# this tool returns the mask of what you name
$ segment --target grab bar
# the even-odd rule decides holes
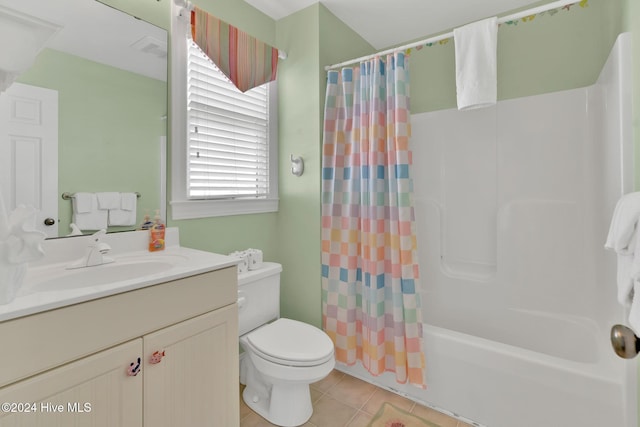
[[[620,357],[626,359],[633,359],[640,351],[640,339],[636,335],[632,329],[626,326],[617,324],[612,327],[611,332],[611,344],[616,354]]]

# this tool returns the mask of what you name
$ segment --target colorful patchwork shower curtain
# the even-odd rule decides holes
[[[409,146],[410,129],[408,57],[401,53],[361,63],[358,67],[329,72],[326,96],[323,143],[322,194],[322,296],[323,328],[335,343],[337,361],[353,365],[358,359],[374,376],[389,371],[395,372],[397,381],[424,387],[424,355],[422,351],[422,326],[418,287],[419,272],[417,263],[410,167],[412,161]]]

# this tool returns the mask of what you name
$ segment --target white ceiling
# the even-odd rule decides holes
[[[319,1],[341,20],[377,49],[381,49],[411,41],[452,29],[459,26],[488,17],[499,15],[539,2],[535,0],[244,0],[276,20],[280,19]]]
[[[0,12],[3,7],[61,26],[61,30],[48,41],[45,47],[63,51],[71,54],[161,80],[166,80],[167,68],[167,32],[164,30],[93,0],[0,0]]]

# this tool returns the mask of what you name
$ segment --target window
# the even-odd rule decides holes
[[[277,211],[277,90],[276,81],[241,93],[190,38],[186,36],[172,41],[172,100],[172,181],[171,210],[173,219],[181,219]],[[182,27],[185,23],[178,17],[175,24]]]
[[[250,90],[244,93],[239,91],[190,38],[187,42],[189,50],[187,88],[187,102],[189,135],[188,162],[188,195],[190,199],[215,198],[266,198],[269,193],[269,97],[268,84]]]

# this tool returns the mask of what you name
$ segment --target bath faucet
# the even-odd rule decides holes
[[[72,269],[88,267],[100,265],[114,262],[114,259],[109,257],[104,256],[111,250],[110,246],[99,239],[106,234],[106,230],[102,229],[92,235],[92,241],[87,250],[84,256],[66,267],[66,269]]]

